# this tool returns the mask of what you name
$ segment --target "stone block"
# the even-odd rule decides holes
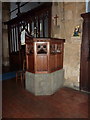
[[[64,81],[64,70],[62,69],[57,71],[56,71],[52,73],[44,74],[36,74],[28,72],[26,72],[26,73],[25,88],[29,91],[35,95],[51,95],[55,93],[59,88],[63,87]]]

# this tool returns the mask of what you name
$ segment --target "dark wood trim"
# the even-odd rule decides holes
[[[43,28],[43,37],[45,37],[45,33],[44,24],[44,18],[43,16],[42,22],[43,26],[42,24]]]
[[[49,8],[49,12],[48,15],[49,13],[48,20],[48,37],[51,37],[51,11],[52,13],[51,8]]]
[[[13,50],[15,53],[15,43],[14,32],[14,26],[12,27],[13,35],[12,33],[13,39],[12,38],[13,43]]]
[[[10,32],[11,34],[10,30],[10,26],[8,26],[8,41],[9,53],[10,55]]]
[[[19,58],[20,68],[19,69],[23,68],[21,66],[21,45],[20,38],[21,40],[20,35],[21,34],[19,28],[19,24],[18,26],[18,41],[19,53]]]
[[[19,16],[6,22],[3,23],[6,24],[13,24],[18,23],[23,20],[26,20],[24,21],[28,20],[28,17],[26,16],[29,16],[29,20],[31,16],[31,20],[33,16],[36,16],[41,13],[49,9],[50,9],[50,8],[52,5],[52,3],[48,2],[49,3],[45,3],[42,5],[29,11],[25,13],[23,13]],[[37,12],[36,13],[36,11],[37,11]]]
[[[27,2],[23,3],[25,4],[20,5],[20,8],[26,5],[27,4],[29,3]],[[17,7],[15,10],[14,8],[11,12],[10,10],[10,14],[18,9]]]
[[[29,23],[30,29],[30,35],[32,30],[31,22]]]
[[[83,18],[84,19],[83,24],[82,40],[81,49],[81,54],[80,69],[80,89],[86,91],[90,92],[90,77],[89,79],[90,75],[89,76],[90,72],[90,58],[89,60],[90,54],[90,13],[84,13],[86,14],[81,14],[81,15]]]
[[[8,27],[8,42],[9,54],[9,66],[11,62],[10,59],[11,61],[10,56],[10,51],[11,53],[10,46],[10,33],[11,35],[10,29],[11,31],[9,24]]]
[[[13,48],[12,41],[12,29],[11,25],[9,31],[10,37],[10,41],[8,42],[12,42],[11,43],[9,47],[11,53],[12,51],[12,46]]]
[[[38,15],[38,37],[40,37],[40,19]]]

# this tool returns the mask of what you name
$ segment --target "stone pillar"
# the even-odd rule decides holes
[[[2,55],[3,63],[1,63],[5,66],[9,66],[9,54],[8,41],[8,32],[7,25],[2,24]],[[9,20],[10,16],[9,15],[10,7],[10,3],[9,2],[5,3],[3,1],[2,6],[2,21],[4,22]]]

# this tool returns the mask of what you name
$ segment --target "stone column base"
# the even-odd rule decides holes
[[[51,95],[55,93],[59,88],[63,87],[64,81],[64,70],[62,69],[57,71],[56,71],[52,73],[44,74],[36,74],[28,72],[26,72],[26,73],[25,88],[29,91],[35,95]]]

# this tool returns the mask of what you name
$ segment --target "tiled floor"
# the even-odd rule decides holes
[[[3,81],[3,117],[6,118],[87,118],[88,116],[88,96],[86,93],[82,93],[78,91],[73,90],[69,88],[63,88],[58,91],[53,95],[49,96],[35,96],[33,95],[29,92],[24,89],[25,88],[20,87],[20,83],[18,84],[16,84],[15,79],[11,79],[13,80],[7,80]]]

